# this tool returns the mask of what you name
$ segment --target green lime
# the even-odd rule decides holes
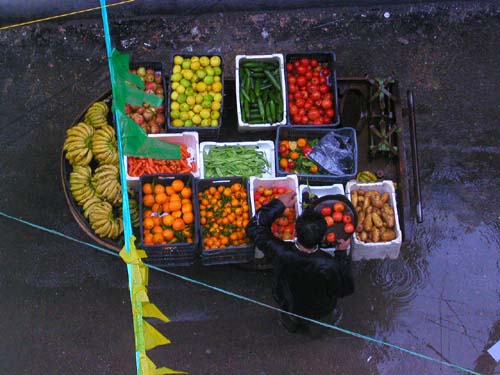
[[[215,75],[220,76],[222,73],[222,69],[219,67],[214,67],[214,71]]]
[[[182,68],[185,69],[189,69],[191,65],[191,60],[187,60],[187,59],[183,61],[182,64]]]
[[[185,122],[185,121],[189,120],[189,115],[188,113],[183,111],[184,112],[180,112],[180,114],[179,118],[183,121]]]
[[[182,75],[179,73],[173,73],[171,77],[171,81],[176,82],[181,80],[182,79]]]
[[[176,65],[173,67],[173,71],[174,75],[176,73],[180,73],[182,69],[180,65]]]
[[[206,76],[206,72],[203,70],[201,69],[196,71],[196,76],[201,79],[202,79]]]
[[[179,94],[177,98],[177,102],[182,103],[184,103],[186,100],[187,96],[184,94]]]
[[[211,120],[210,122],[210,126],[215,127],[217,127],[219,125],[219,121],[217,120]]]
[[[188,112],[190,109],[190,107],[188,103],[182,103],[179,108],[180,110],[180,111],[184,112]]]
[[[192,127],[193,125],[193,121],[188,119],[184,122],[184,126],[188,127]]]
[[[207,75],[212,76],[214,76],[215,72],[213,68],[209,66],[208,65],[205,69]]]
[[[212,120],[218,120],[220,116],[220,115],[219,111],[211,111],[210,116]]]
[[[177,100],[179,93],[176,91],[175,91],[171,93],[171,99],[175,101],[176,100]]]
[[[184,86],[186,88],[191,86],[191,82],[188,80],[184,78],[180,80],[180,82],[182,86]]]
[[[185,90],[186,95],[191,96],[192,96],[194,95],[194,91],[192,87],[186,88],[186,92]]]
[[[202,120],[200,116],[197,114],[195,114],[192,118],[192,122],[197,125],[199,125],[200,124]]]
[[[204,100],[201,104],[204,109],[208,109],[211,108],[211,102],[207,100]]]
[[[173,119],[178,119],[180,116],[180,112],[177,110],[173,111],[171,111],[170,116]]]
[[[210,120],[208,119],[202,119],[201,124],[201,126],[206,127],[210,126]]]
[[[188,80],[191,80],[193,76],[193,71],[189,70],[183,70],[182,73],[183,77]]]
[[[212,84],[214,81],[214,77],[210,75],[207,75],[204,79],[203,81],[208,85]]]

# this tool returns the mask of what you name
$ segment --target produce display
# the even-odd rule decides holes
[[[148,69],[144,66],[140,66],[139,68],[130,70],[130,72],[139,76],[145,85],[144,92],[154,94],[163,100],[162,106],[156,107],[144,102],[141,106],[126,104],[125,111],[128,116],[136,123],[144,129],[146,133],[151,134],[165,133],[165,122],[164,79],[161,71],[156,71],[153,69]]]
[[[397,236],[394,229],[395,225],[395,215],[393,207],[389,204],[390,196],[389,192],[380,193],[372,190],[368,191],[358,189],[351,192],[351,200],[357,211],[359,220],[356,229],[356,237],[359,241],[368,242],[385,242],[394,240]]]
[[[174,65],[170,79],[171,83],[170,96],[170,124],[175,127],[218,127],[222,109],[222,92],[223,88],[222,75],[222,59],[218,56],[196,56],[184,57],[176,54],[173,61]]]
[[[296,212],[295,207],[286,207],[282,215],[274,221],[271,227],[272,233],[278,238],[284,240],[291,240],[295,238],[295,228]],[[293,190],[283,186],[268,187],[258,186],[254,189],[253,196],[256,212],[264,205],[268,203],[275,198],[277,198],[283,194]]]
[[[141,224],[140,223],[143,239],[143,244],[148,245],[154,245],[178,243],[193,243],[194,225],[195,219],[193,205],[192,187],[188,186],[180,179],[175,179],[171,181],[147,183],[142,184],[142,198],[143,212]]]
[[[200,216],[201,234],[205,250],[218,249],[220,248],[249,245],[249,241],[245,233],[245,228],[248,223],[250,218],[247,192],[244,186],[240,183],[232,183],[229,187],[222,184],[211,186],[198,193],[198,199]]]
[[[314,124],[319,125],[332,123],[335,114],[334,105],[334,97],[329,79],[331,72],[330,68],[327,63],[319,62],[317,59],[304,57],[292,62],[286,63],[286,69],[288,89],[289,114],[292,124]]]
[[[231,176],[240,176],[247,177],[254,176],[261,177],[270,168],[270,163],[263,152],[258,150],[257,146],[245,146],[241,145],[229,146],[228,145],[211,147],[208,152],[204,152],[204,162],[205,178]]]
[[[191,156],[185,144],[180,144],[181,155],[181,159],[177,160],[160,160],[149,158],[127,156],[127,175],[135,177],[139,177],[146,174],[159,174],[163,173],[168,174],[182,174],[189,173],[196,170],[196,162],[194,161],[190,162],[188,161]]]
[[[239,71],[239,90],[242,119],[245,123],[253,124],[272,123],[282,122],[284,105],[282,95],[282,88],[279,65],[278,61],[263,62],[255,61],[245,61],[240,64]]]
[[[338,239],[345,239],[351,235],[355,230],[353,222],[353,214],[349,207],[347,207],[343,202],[337,201],[335,202],[326,202],[318,206],[314,209],[322,214],[327,224],[327,232],[325,236],[325,240],[328,246],[333,246],[337,244]]]
[[[117,239],[123,232],[123,224],[121,210],[122,197],[118,163],[118,152],[114,129],[107,122],[107,116],[109,109],[105,102],[96,102],[89,108],[84,117],[84,122],[80,122],[68,129],[63,148],[65,152],[65,156],[72,167],[69,176],[69,188],[72,196],[77,205],[81,207],[84,217],[89,223],[93,231],[101,238]],[[129,190],[131,219],[134,224],[138,226],[139,216],[138,206],[133,197],[133,192]]]
[[[315,162],[308,158],[308,155],[319,140],[315,139],[309,140],[305,138],[299,138],[295,140],[284,140],[280,141],[278,150],[279,156],[279,166],[283,171],[298,174],[320,174],[320,170],[318,166]]]

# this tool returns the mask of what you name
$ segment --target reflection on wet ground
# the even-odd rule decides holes
[[[368,72],[385,75],[394,70],[402,88],[414,88],[416,95],[425,222],[411,227],[413,242],[406,244],[397,260],[358,262],[354,265],[357,292],[340,303],[345,313],[340,326],[445,361],[456,363],[484,374],[494,374],[500,370],[485,351],[500,339],[498,286],[500,282],[499,155],[500,143],[497,89],[500,85],[498,58],[500,25],[498,8],[475,5],[391,9],[391,18],[384,18],[382,9],[304,10],[249,14],[243,13],[164,18],[114,23],[117,41],[139,60],[167,59],[167,50],[215,50],[223,52],[231,73],[235,54],[279,51],[336,49],[339,76],[359,76]],[[45,24],[0,34],[0,70],[1,107],[7,108],[0,132],[2,178],[10,182],[2,186],[1,210],[80,238],[84,237],[67,210],[60,188],[58,161],[65,130],[76,116],[89,102],[109,88],[100,23],[72,21],[63,26]],[[0,373],[70,373],[43,361],[44,354],[52,353],[63,363],[65,348],[74,347],[74,339],[64,333],[76,327],[82,335],[95,325],[99,327],[85,352],[71,351],[72,373],[130,373],[134,372],[126,279],[122,266],[114,259],[3,221],[6,228],[0,258],[5,266],[0,279],[2,301],[12,301],[4,310],[10,322],[0,322],[4,340],[0,340]],[[462,372],[413,357],[398,350],[333,333],[321,339],[291,337],[278,326],[272,312],[163,275],[151,274],[151,296],[173,320],[163,329],[175,344],[156,352],[157,362],[196,373],[326,374],[337,373],[376,374],[454,374]],[[270,304],[270,272],[248,271],[233,267],[198,268],[174,271]],[[112,351],[108,337],[100,339],[107,329],[115,335]],[[44,300],[53,301],[58,309],[46,307],[38,311]],[[24,355],[36,355],[31,365],[19,359]],[[50,331],[53,316],[59,317],[57,330]],[[102,311],[120,311],[113,317],[102,317]],[[78,306],[79,316],[71,316],[73,307]],[[269,32],[266,38],[261,35],[263,27]],[[96,302],[90,306],[84,302],[89,298]],[[31,324],[24,332],[22,323]]]

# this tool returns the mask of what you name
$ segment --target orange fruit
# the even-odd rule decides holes
[[[235,183],[231,186],[231,190],[234,192],[239,192],[241,190],[242,186],[240,183]]]
[[[156,184],[154,188],[154,194],[160,194],[165,192],[165,188],[164,186],[160,184]]]
[[[279,162],[280,167],[284,169],[288,167],[288,160],[284,158],[281,158]]]
[[[181,192],[185,185],[183,181],[178,179],[174,179],[176,180],[173,180],[171,185],[175,192]]]
[[[167,241],[169,241],[173,239],[174,237],[174,232],[170,229],[166,229],[162,231],[163,238]]]
[[[188,213],[193,211],[193,207],[191,203],[186,204],[182,205],[181,211],[184,213]]]
[[[303,147],[307,145],[307,140],[304,138],[299,138],[297,141],[297,146],[302,148]]]
[[[300,156],[300,154],[298,152],[294,151],[293,150],[290,154],[290,158],[293,160],[297,160]]]
[[[153,235],[149,233],[145,235],[143,240],[144,242],[144,244],[150,245],[154,243]]]
[[[153,240],[154,244],[160,244],[165,241],[164,240],[162,233],[161,232],[159,233],[155,233],[153,236]]]
[[[227,197],[231,196],[232,192],[231,188],[224,188],[223,195]]]
[[[159,204],[162,204],[166,202],[167,200],[167,195],[163,192],[161,193],[157,193],[155,196],[155,202]],[[159,186],[158,184],[157,186]]]
[[[153,193],[152,184],[150,183],[146,183],[144,184],[142,189],[144,194],[151,194]]]
[[[171,200],[169,203],[169,211],[172,212],[180,210],[182,206],[181,202],[177,200]]]
[[[146,229],[152,229],[154,226],[154,222],[152,218],[150,217],[146,218],[145,218],[143,222],[143,227]]]
[[[178,210],[171,213],[171,214],[175,220],[176,217],[177,218],[181,218],[182,216],[182,211],[180,210]]]
[[[145,210],[143,213],[143,218],[146,218],[151,216],[152,212],[151,210]]]
[[[165,193],[170,196],[175,193],[174,188],[173,190],[172,186],[166,186],[165,189]]]
[[[180,231],[184,229],[185,227],[185,223],[183,219],[181,218],[176,218],[172,226],[174,230]]]
[[[143,198],[143,202],[144,206],[151,207],[152,207],[155,202],[154,196],[151,194],[146,194]]]
[[[185,224],[189,224],[193,223],[194,219],[194,216],[192,212],[187,212],[183,214],[182,219],[184,220]]]
[[[159,216],[156,216],[152,217],[155,227],[156,226],[160,226],[161,222],[161,218]]]
[[[151,231],[154,234],[159,234],[157,233],[161,234],[163,232],[163,228],[159,225],[156,226],[155,225]]]
[[[171,215],[165,215],[167,216],[163,216],[162,219],[163,224],[168,227],[171,227],[174,221],[174,217]]]
[[[189,187],[184,187],[180,192],[182,197],[185,198],[191,198],[192,194],[192,189]]]

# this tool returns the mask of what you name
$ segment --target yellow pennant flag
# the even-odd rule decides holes
[[[166,323],[170,322],[170,320],[159,310],[157,306],[149,302],[143,302],[142,307],[142,309],[143,317],[154,318],[161,320]]]
[[[145,349],[147,351],[152,349],[158,346],[163,345],[169,344],[172,342],[164,336],[150,324],[147,321],[143,320],[144,337]]]
[[[174,370],[165,367],[159,368],[156,367],[156,366],[147,355],[141,353],[140,356],[140,361],[143,375],[157,375],[180,374],[187,374],[187,372]]]

